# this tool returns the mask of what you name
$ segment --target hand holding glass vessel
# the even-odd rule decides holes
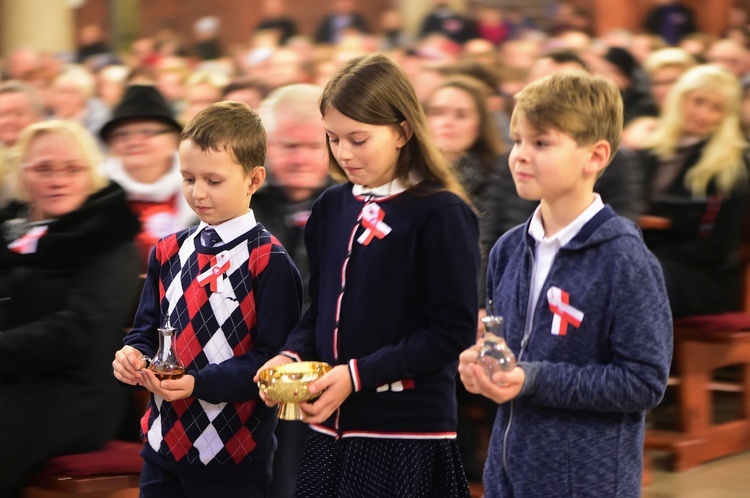
[[[516,357],[507,345],[504,337],[503,324],[503,317],[491,314],[484,317],[481,320],[485,327],[485,331],[482,338],[482,344],[478,354],[477,360],[482,366],[487,375],[491,380],[494,373],[500,371],[512,371],[516,366]]]
[[[171,326],[168,317],[164,326],[157,329],[159,333],[159,347],[156,354],[153,358],[143,355],[140,360],[145,363],[146,368],[149,368],[159,380],[178,379],[184,376],[185,370],[184,366],[177,356],[174,347],[174,340],[177,330]]]
[[[276,366],[258,372],[258,386],[260,391],[271,401],[279,402],[278,417],[283,420],[302,420],[302,413],[297,403],[312,401],[318,398],[321,393],[311,393],[307,390],[309,384],[326,374],[332,368],[329,364],[322,362],[306,361],[308,362],[294,362]]]

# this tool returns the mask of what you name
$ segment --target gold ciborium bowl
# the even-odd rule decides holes
[[[292,362],[263,370],[258,373],[258,388],[266,395],[269,400],[278,401],[279,405],[278,417],[283,420],[302,420],[302,415],[298,403],[311,401],[319,397],[320,393],[311,394],[307,389],[309,384],[321,377],[331,369],[330,365],[324,362],[305,361],[307,362]]]

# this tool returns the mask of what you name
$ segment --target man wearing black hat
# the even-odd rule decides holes
[[[101,128],[100,136],[110,148],[111,156],[103,165],[105,174],[125,189],[131,209],[139,216],[143,228],[137,239],[144,269],[151,249],[159,238],[194,224],[197,220],[184,199],[181,190],[181,177],[177,150],[182,127],[175,119],[167,102],[153,85],[132,85],[127,88],[122,100],[113,111],[113,117]]]

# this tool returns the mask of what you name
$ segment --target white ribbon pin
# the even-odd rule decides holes
[[[363,245],[368,245],[374,237],[381,239],[391,232],[391,228],[382,221],[385,216],[385,212],[375,203],[369,203],[364,206],[360,216],[361,218],[361,223],[365,230],[356,241]]]
[[[569,324],[576,328],[579,327],[584,317],[584,313],[569,304],[569,294],[565,291],[557,287],[553,286],[546,292],[550,310],[554,315],[551,328],[551,334],[563,336],[567,334],[567,325]]]
[[[197,277],[199,285],[203,286],[210,284],[211,291],[219,293],[223,293],[223,286],[224,274],[230,269],[230,257],[228,251],[224,251],[211,258],[211,267]]]

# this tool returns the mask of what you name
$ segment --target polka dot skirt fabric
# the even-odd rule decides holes
[[[294,497],[300,498],[470,498],[470,492],[455,440],[434,440],[351,438],[338,439],[312,431],[307,443],[302,461],[298,472]]]

